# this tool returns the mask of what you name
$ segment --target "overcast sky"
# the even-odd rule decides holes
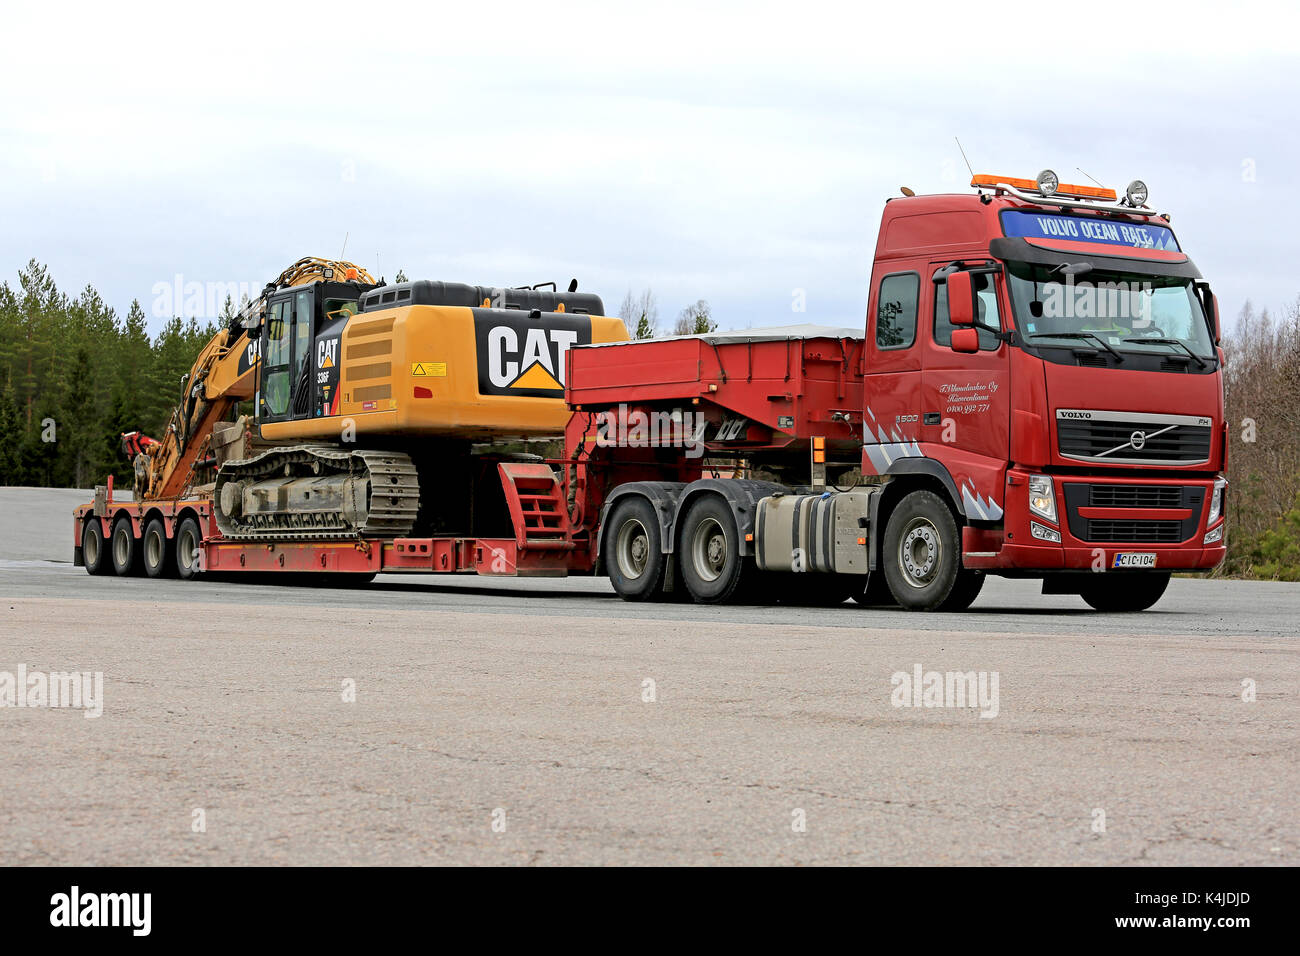
[[[151,313],[158,282],[245,283],[254,290],[302,255],[346,255],[378,273],[504,286],[576,277],[614,312],[627,289],[653,288],[665,323],[690,302],[705,297],[723,328],[791,323],[861,324],[881,204],[904,184],[920,192],[966,191],[969,177],[953,139],[958,135],[976,171],[1029,177],[1050,166],[1067,182],[1080,180],[1079,167],[1110,186],[1141,177],[1231,316],[1245,299],[1277,310],[1300,296],[1300,163],[1298,42],[1284,7],[1112,4],[892,4],[888,14],[866,5],[607,3],[298,4],[298,15],[272,12],[271,5],[95,5],[77,14],[31,3],[6,11],[0,118],[0,275],[11,283],[30,257],[48,264],[65,291],[92,284],[123,314],[134,297]],[[790,312],[795,290],[806,290],[807,314]]]

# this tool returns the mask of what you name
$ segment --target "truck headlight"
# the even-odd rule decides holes
[[[1224,533],[1224,525],[1220,526],[1208,532],[1203,539],[1203,544],[1207,545],[1221,541]]]
[[[1207,520],[1207,526],[1214,524],[1221,517],[1223,509],[1223,499],[1227,483],[1225,479],[1219,478],[1215,482],[1210,504],[1209,514]]]
[[[1029,478],[1029,507],[1032,512],[1054,523],[1057,521],[1052,477],[1044,475],[1036,475]]]

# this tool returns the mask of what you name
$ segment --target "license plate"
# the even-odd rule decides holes
[[[1152,568],[1156,566],[1157,553],[1131,552],[1120,552],[1115,554],[1112,568],[1119,569]]]

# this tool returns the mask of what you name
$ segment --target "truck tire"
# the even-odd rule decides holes
[[[918,490],[910,493],[901,499],[891,513],[886,526],[882,560],[890,591],[903,609],[929,611],[940,609],[952,594],[960,569],[959,533],[956,523],[945,502],[931,491]]]
[[[724,603],[746,593],[744,589],[754,578],[756,571],[752,558],[741,556],[739,548],[739,535],[734,516],[728,503],[718,495],[709,494],[700,497],[690,506],[682,522],[677,552],[686,588],[697,603],[708,604]]]
[[[952,590],[948,597],[938,609],[947,612],[954,612],[963,611],[970,607],[981,591],[987,576],[982,571],[963,570],[959,571]]]
[[[131,519],[122,516],[113,523],[110,535],[110,553],[114,572],[119,576],[129,576],[141,574],[142,567],[140,542],[135,538]]]
[[[90,575],[106,575],[113,569],[108,546],[104,536],[101,521],[93,516],[86,521],[82,537],[82,550],[83,564]]]
[[[176,574],[175,558],[172,553],[173,543],[167,536],[165,524],[162,518],[156,516],[147,524],[140,544],[145,574],[150,578],[171,577]]]
[[[177,527],[173,547],[173,552],[178,576],[185,580],[193,579],[200,573],[197,562],[197,553],[202,541],[202,532],[198,521],[192,516],[186,516]]]
[[[659,519],[654,509],[646,499],[638,495],[628,495],[614,506],[604,538],[606,549],[604,559],[611,584],[620,597],[627,601],[657,601],[663,597],[663,583],[667,557],[663,549]]]
[[[1169,572],[1109,575],[1103,573],[1094,575],[1081,587],[1081,595],[1086,603],[1098,611],[1109,612],[1134,612],[1148,609],[1158,602],[1165,592],[1171,576]]]

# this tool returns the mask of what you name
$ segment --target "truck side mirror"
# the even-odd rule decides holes
[[[1212,292],[1210,292],[1207,299],[1210,313],[1210,319],[1214,345],[1219,347],[1221,339],[1221,328],[1217,296]]]
[[[974,307],[971,274],[967,272],[955,272],[946,278],[946,284],[949,320],[953,326],[972,326],[974,322]]]
[[[979,351],[979,332],[973,327],[953,329],[951,337],[951,349],[955,352],[972,354]]]

